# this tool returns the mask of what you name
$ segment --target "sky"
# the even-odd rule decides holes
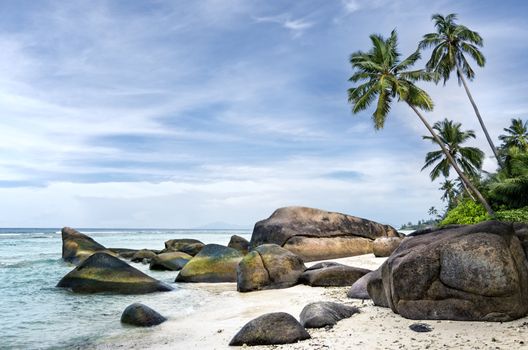
[[[459,21],[484,37],[485,69],[475,67],[476,79],[469,84],[494,142],[513,117],[528,118],[528,21],[528,4],[523,1],[328,0],[302,1],[205,0],[201,1],[64,1],[0,0],[0,227],[121,227],[192,228],[218,222],[249,228],[281,206],[300,205],[341,212],[397,226],[428,217],[428,207],[444,208],[438,182],[431,182],[427,170],[421,171],[426,153],[436,148],[421,138],[427,131],[408,107],[395,103],[384,129],[375,132],[371,119],[372,109],[353,115],[347,100],[348,79],[353,72],[347,59],[352,52],[370,49],[369,34],[378,33],[386,36],[396,27],[403,56],[413,52],[423,34],[434,31],[430,18],[433,13],[458,13]],[[478,138],[470,143],[486,152],[485,169],[493,172],[497,167],[463,89],[452,78],[446,85],[420,84],[433,98],[436,110],[426,115],[431,123],[448,117],[475,131]],[[426,65],[422,59],[416,68]]]

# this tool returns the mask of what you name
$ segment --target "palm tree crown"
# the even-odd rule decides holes
[[[457,72],[459,83],[461,82],[461,78],[459,74],[463,74],[471,81],[475,75],[464,54],[471,56],[476,62],[478,66],[483,67],[485,64],[485,58],[478,48],[483,46],[483,39],[478,33],[469,29],[465,26],[454,23],[457,18],[456,14],[450,14],[444,17],[438,13],[432,16],[437,32],[424,35],[423,39],[419,45],[419,49],[434,47],[431,57],[425,66],[428,69],[436,72],[444,79],[444,85],[449,78],[451,72],[455,70],[459,67],[460,71]]]
[[[466,174],[472,177],[477,176],[483,162],[484,154],[480,149],[473,147],[463,147],[462,144],[471,138],[475,138],[475,134],[473,130],[461,131],[461,123],[457,123],[446,119],[442,121],[436,122],[433,127],[437,132],[438,136],[445,145],[452,157]],[[451,165],[441,150],[426,153],[425,164],[422,169],[435,165],[429,175],[433,181],[441,175],[447,178],[451,169]],[[423,136],[423,139],[431,140],[433,143],[437,143],[433,137],[429,136]]]
[[[502,148],[506,150],[512,147],[516,147],[521,150],[528,151],[528,121],[524,122],[519,118],[515,119],[512,119],[510,127],[502,129],[508,134],[506,135],[500,135],[499,138],[503,143]]]
[[[352,112],[356,113],[369,107],[377,97],[376,107],[372,116],[375,128],[379,129],[383,128],[387,116],[390,110],[390,105],[394,98],[400,100],[424,110],[432,110],[433,102],[429,95],[413,83],[420,80],[430,81],[437,75],[423,70],[408,70],[420,57],[418,50],[403,60],[399,60],[401,55],[397,49],[397,35],[394,29],[386,40],[382,36],[374,34],[370,36],[373,46],[371,50],[367,52],[358,51],[351,55],[350,62],[355,71],[349,80],[355,83],[362,82],[361,84],[348,90],[348,101],[353,104]]]
[[[349,80],[360,85],[348,89],[348,101],[353,105],[352,110],[354,114],[369,107],[377,97],[376,107],[372,116],[375,128],[379,129],[383,127],[391,106],[391,102],[395,99],[406,102],[415,113],[438,143],[449,161],[466,186],[474,193],[490,215],[494,216],[493,210],[482,195],[466,176],[449,153],[442,140],[438,138],[434,130],[419,110],[433,110],[433,101],[425,91],[417,87],[414,83],[421,80],[428,81],[437,81],[438,73],[422,70],[407,70],[421,57],[418,50],[403,60],[400,60],[400,54],[397,49],[397,32],[393,30],[389,38],[385,39],[379,35],[371,35],[372,48],[367,52],[359,51],[352,54],[350,58],[350,63],[355,71]]]

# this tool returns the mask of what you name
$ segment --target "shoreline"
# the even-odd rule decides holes
[[[441,349],[449,348],[466,349],[511,349],[520,348],[528,344],[528,317],[505,323],[493,322],[444,321],[428,320],[423,321],[406,319],[393,313],[391,309],[374,306],[371,300],[348,299],[346,295],[349,287],[314,287],[299,285],[285,289],[276,289],[244,293],[236,292],[236,283],[197,283],[179,284],[182,289],[205,291],[215,297],[207,304],[198,305],[194,311],[179,318],[170,317],[167,322],[149,329],[138,329],[134,336],[123,340],[119,335],[103,338],[83,348],[90,349],[113,349],[117,348],[138,349],[172,349],[176,347],[186,349],[237,349],[228,345],[231,339],[246,322],[265,313],[282,311],[289,313],[298,319],[301,311],[308,303],[318,301],[335,301],[359,307],[361,312],[341,321],[331,329],[307,329],[313,338],[294,344],[259,346],[250,347],[256,349],[293,349],[297,350],[320,349]],[[353,257],[329,260],[357,267],[377,269],[387,258],[376,258],[372,253]],[[432,326],[433,331],[428,333],[418,333],[409,329],[409,325],[422,321]],[[309,262],[308,267],[318,262]],[[164,310],[156,310],[163,314]]]

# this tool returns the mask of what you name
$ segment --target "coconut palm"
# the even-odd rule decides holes
[[[481,150],[475,147],[463,147],[462,144],[471,138],[475,138],[475,134],[473,130],[461,131],[461,123],[457,123],[446,119],[442,121],[436,122],[432,128],[438,132],[438,138],[440,138],[453,159],[468,176],[477,177],[482,166],[484,154]],[[435,180],[442,174],[445,178],[449,177],[450,170],[452,166],[441,150],[428,152],[425,158],[425,164],[421,170],[435,165],[430,173],[431,180]],[[437,143],[434,137],[428,136],[423,136],[423,139],[431,140],[433,143]],[[471,193],[467,187],[464,188],[471,197]],[[465,183],[462,180],[462,183],[465,187]]]
[[[442,201],[447,201],[448,205],[448,209],[450,209],[455,206],[456,202],[456,198],[458,195],[458,193],[455,182],[446,178],[444,182],[441,185],[440,190],[444,191],[442,197],[441,196]]]
[[[524,122],[519,118],[515,119],[511,119],[511,123],[510,127],[502,129],[508,134],[506,135],[500,135],[499,138],[503,143],[501,148],[507,150],[512,147],[516,147],[524,151],[528,151],[528,121]]]
[[[437,72],[443,79],[444,85],[449,78],[452,71],[456,71],[459,84],[462,83],[488,142],[498,162],[502,166],[497,150],[493,143],[475,102],[469,90],[465,77],[470,80],[474,80],[475,74],[465,55],[469,56],[482,68],[485,64],[485,58],[478,48],[483,46],[483,39],[478,33],[469,29],[465,26],[454,23],[458,16],[455,14],[450,14],[445,17],[439,14],[434,14],[431,19],[435,22],[436,32],[424,35],[422,40],[419,45],[419,49],[434,47],[431,56],[425,67],[431,71]]]
[[[511,208],[518,208],[528,206],[528,152],[522,151],[517,146],[513,146],[508,149],[507,165],[500,170],[492,181],[490,187],[490,193],[493,198],[501,204],[503,204]]]
[[[373,46],[368,52],[358,51],[351,55],[350,62],[355,71],[349,80],[360,85],[348,89],[348,99],[352,106],[352,110],[354,114],[366,109],[377,99],[372,117],[376,129],[382,129],[389,113],[392,103],[395,99],[406,103],[416,114],[440,146],[446,157],[460,177],[477,197],[491,216],[495,216],[493,211],[482,195],[463,173],[439,137],[419,110],[429,111],[433,109],[433,102],[429,95],[414,83],[421,80],[428,81],[436,79],[437,73],[421,70],[408,70],[420,57],[420,52],[416,51],[405,59],[400,60],[401,55],[397,48],[397,35],[394,29],[389,38],[385,39],[379,35],[371,35],[370,38]]]

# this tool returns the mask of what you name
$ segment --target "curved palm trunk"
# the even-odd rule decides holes
[[[440,146],[443,152],[461,179],[464,184],[474,193],[478,200],[484,207],[488,214],[493,218],[496,216],[493,210],[486,200],[478,190],[471,182],[462,171],[458,166],[447,149],[444,144],[437,135],[432,128],[428,122],[425,118],[416,107],[408,103],[408,104],[418,116],[424,124],[431,134],[435,140]]]
[[[465,182],[460,178],[461,180],[461,182],[466,192],[473,201],[475,201],[475,199]]]
[[[496,148],[493,143],[481,116],[476,104],[473,99],[466,82],[462,72],[460,68],[457,63],[457,70],[458,76],[462,82],[467,95],[470,101],[483,131],[489,144],[500,167],[503,167],[503,164],[498,155],[498,152]]]

